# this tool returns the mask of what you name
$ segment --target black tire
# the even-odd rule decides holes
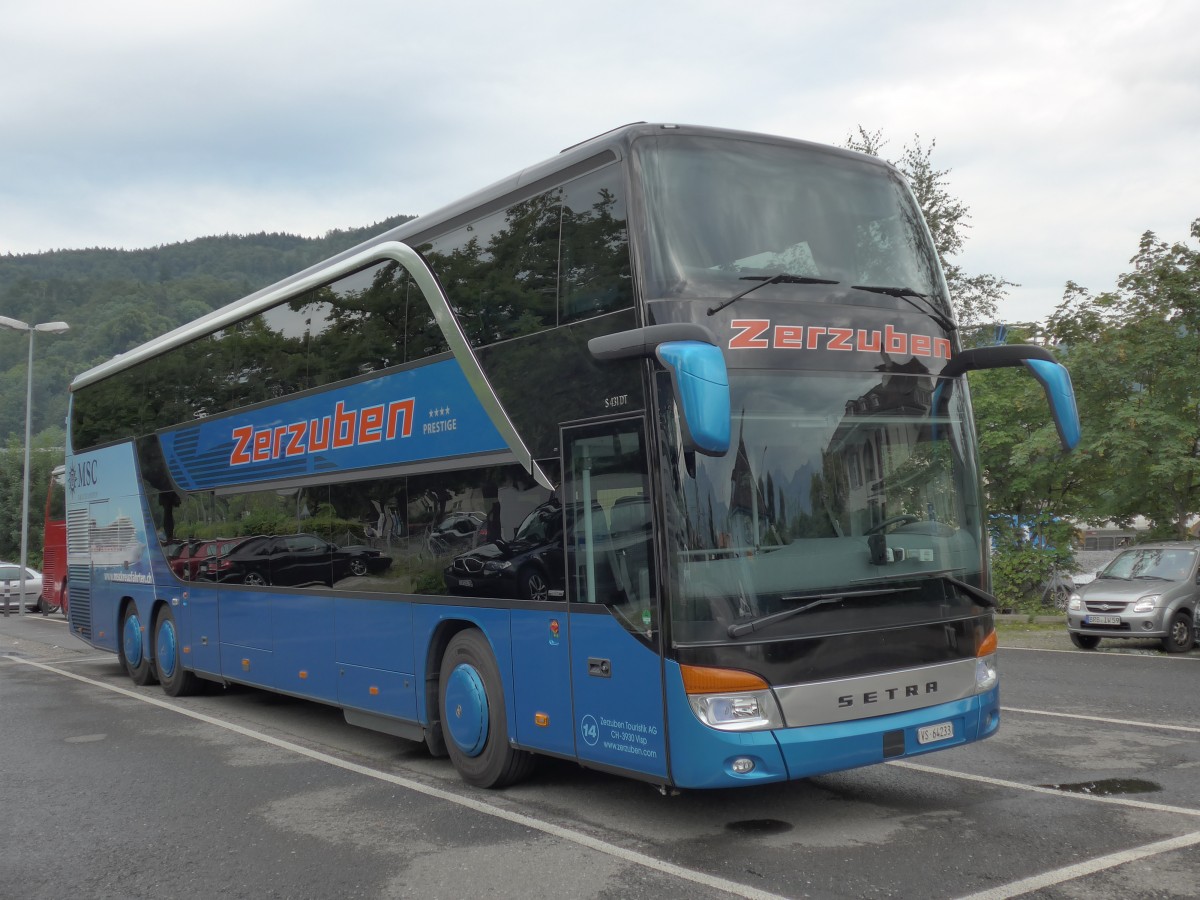
[[[1168,627],[1168,634],[1162,640],[1164,650],[1168,653],[1181,653],[1189,651],[1194,643],[1193,623],[1191,618],[1184,610],[1179,610],[1173,616]]]
[[[1048,608],[1052,608],[1058,611],[1066,611],[1071,591],[1065,584],[1059,583],[1047,588],[1043,595],[1043,605]]]
[[[470,784],[485,788],[501,788],[527,777],[533,767],[533,755],[509,746],[506,711],[500,673],[487,640],[481,632],[473,628],[458,633],[451,640],[442,659],[439,683],[439,703],[442,731],[450,758],[462,778]]]
[[[1096,636],[1083,635],[1074,632],[1070,632],[1070,638],[1073,644],[1078,648],[1084,650],[1093,650],[1099,645],[1101,638]]]
[[[349,568],[351,575],[360,577],[365,576],[368,572],[368,567],[365,560],[355,558],[350,561]]]
[[[154,643],[155,651],[154,662],[159,682],[166,694],[174,697],[185,696],[198,693],[201,686],[200,681],[194,674],[183,667],[177,628],[172,611],[169,606],[163,606],[156,617],[154,632]]]
[[[145,685],[153,683],[155,679],[154,667],[150,658],[146,638],[146,630],[139,617],[134,603],[128,603],[122,616],[120,632],[118,636],[118,653],[119,659],[127,674],[136,685]]]
[[[545,601],[549,599],[549,589],[544,572],[536,566],[530,566],[521,570],[518,576],[518,585],[521,598],[525,600]]]
[[[252,586],[264,586],[270,583],[262,574],[253,570],[248,572],[243,579],[244,584]]]
[[[43,616],[60,610],[60,606],[50,603],[44,595],[39,597],[37,609]]]

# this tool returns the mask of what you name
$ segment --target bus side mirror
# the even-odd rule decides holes
[[[731,438],[730,390],[724,357],[719,347],[696,341],[679,341],[660,344],[656,349],[656,357],[670,371],[676,400],[682,412],[683,443],[685,451],[692,450],[711,456],[721,456],[728,452]]]
[[[970,370],[1022,366],[1026,367],[1042,385],[1063,447],[1071,451],[1079,444],[1081,429],[1076,401],[1069,373],[1046,349],[1033,345],[998,345],[964,350],[948,363],[941,373],[942,377],[956,377]]]
[[[674,394],[681,419],[683,450],[719,457],[729,451],[731,430],[729,381],[724,356],[713,334],[707,327],[692,323],[672,323],[645,327],[589,339],[589,350],[596,359],[654,358],[670,372]]]

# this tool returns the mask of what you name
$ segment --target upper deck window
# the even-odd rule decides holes
[[[646,297],[722,299],[748,287],[748,278],[787,274],[835,281],[845,288],[857,285],[905,287],[930,296],[949,311],[937,258],[912,193],[897,172],[880,163],[813,146],[778,144],[723,138],[674,136],[645,139],[636,144],[637,170],[642,173],[648,241],[645,256]]]

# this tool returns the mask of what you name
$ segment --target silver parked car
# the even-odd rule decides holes
[[[1200,545],[1182,542],[1165,542],[1139,545],[1123,552],[1097,573],[1093,581],[1076,589],[1068,600],[1067,625],[1072,642],[1081,649],[1094,649],[1103,638],[1160,638],[1166,651],[1176,653],[1189,651],[1197,641],[1197,608],[1200,597]]]
[[[20,577],[20,566],[12,563],[0,562],[0,608],[6,607],[11,610],[18,609],[21,588]],[[37,609],[42,591],[42,575],[32,568],[26,568],[25,573],[24,603],[27,609]]]

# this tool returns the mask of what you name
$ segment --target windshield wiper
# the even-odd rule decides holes
[[[773,276],[744,276],[738,280],[758,280],[760,282],[736,294],[714,307],[708,309],[707,314],[711,316],[722,310],[741,298],[758,289],[769,284],[783,283],[796,284],[838,284],[838,281],[780,273]]]
[[[993,595],[973,585],[954,577],[948,573],[962,570],[959,567],[949,569],[921,571],[905,573],[897,573],[860,580],[856,583],[875,583],[883,581],[914,580],[924,580],[937,578],[954,585],[984,606],[998,608],[998,602]]]
[[[955,324],[948,319],[929,302],[929,296],[907,287],[852,285],[852,289],[881,294],[903,299],[916,309],[927,314],[945,330],[950,333],[956,330]],[[915,303],[911,298],[917,298],[924,302],[922,307]]]
[[[893,588],[849,591],[834,593],[780,598],[783,602],[806,600],[812,601],[804,605],[759,617],[746,622],[731,624],[726,631],[730,637],[738,637],[758,630],[771,624],[800,614],[817,607],[849,598],[883,595],[915,590],[919,589],[914,587],[897,589]]]

